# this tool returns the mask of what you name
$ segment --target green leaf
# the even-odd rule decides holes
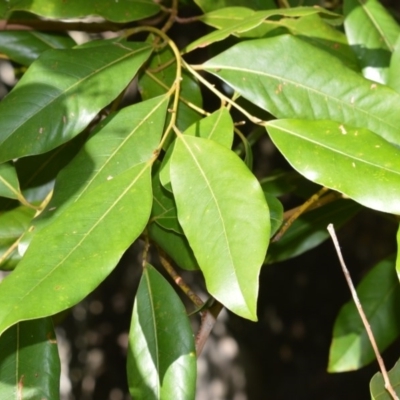
[[[138,87],[143,100],[166,94],[170,88],[174,83],[176,79],[176,64],[174,55],[169,47],[165,47],[160,51],[153,54],[149,61],[147,71],[139,77]],[[176,124],[179,130],[184,131],[191,125],[201,118],[200,114],[188,105],[190,103],[200,108],[202,107],[202,94],[198,83],[194,80],[192,76],[183,70],[182,76],[180,96],[180,100],[178,104],[177,116],[177,120]]]
[[[135,300],[129,336],[128,361],[127,370],[130,393],[133,398],[155,400],[165,399],[190,400],[195,398],[196,380],[196,358],[193,333],[184,306],[176,293],[169,284],[151,265],[147,265],[144,269]]]
[[[61,50],[50,50],[43,53],[32,65],[16,86],[0,104],[0,116],[2,120],[2,129],[0,133],[1,162],[27,155],[43,153],[69,140],[84,129],[101,109],[110,103],[128,84],[152,51],[147,44],[130,42],[118,43],[107,42],[102,46]]]
[[[362,207],[353,201],[347,200],[338,200],[300,215],[294,222],[286,233],[282,237],[279,241],[271,243],[265,262],[271,264],[286,260],[297,256],[317,246],[326,240],[329,236],[328,232],[326,228],[329,223],[334,223],[336,229],[338,229],[358,212]]]
[[[295,8],[280,9],[257,11],[251,12],[240,9],[228,9],[228,15],[236,16],[230,20],[223,18],[224,10],[220,10],[201,17],[204,22],[212,24],[220,25],[222,28],[206,35],[190,43],[183,51],[187,53],[197,48],[205,47],[211,44],[225,39],[231,35],[239,35],[253,30],[263,24],[267,19],[268,24],[275,24],[279,27],[279,23],[273,20],[269,20],[269,18],[277,16],[300,17],[320,13],[338,19],[338,15],[325,10],[321,8],[309,7],[297,7]],[[256,31],[256,36],[264,34],[264,30]],[[242,17],[240,21],[240,13],[242,13]]]
[[[400,226],[399,229],[397,231],[396,239],[397,243],[397,247],[398,251],[396,261],[396,271],[399,281],[400,279]]]
[[[70,0],[67,2],[59,0],[47,1],[49,0],[8,0],[7,5],[3,5],[0,9],[3,19],[12,11],[20,10],[30,12],[47,18],[60,19],[86,17],[89,15],[96,15],[115,22],[125,22],[134,21],[146,18],[156,14],[161,11],[160,7],[154,0],[125,0],[120,2],[113,0],[87,0],[83,1],[77,0]]]
[[[349,45],[346,35],[340,31],[336,29],[330,24],[323,20],[319,14],[312,14],[298,18],[284,18],[279,21],[279,25],[287,28],[291,33],[300,37],[304,40],[309,42],[313,45],[333,55],[338,58],[348,67],[355,71],[359,72],[360,68],[356,57],[352,49]]]
[[[276,120],[267,123],[267,129],[274,143],[293,167],[307,178],[324,186],[338,191],[367,207],[385,212],[400,214],[400,205],[398,201],[400,194],[400,150],[372,132],[365,129],[358,129],[331,121]]]
[[[399,37],[395,44],[391,59],[389,68],[388,75],[387,85],[393,89],[397,92],[400,93],[400,76],[398,72],[400,68],[400,37]]]
[[[76,44],[72,38],[68,36],[56,34],[47,34],[42,32],[31,30],[33,31],[4,31],[0,32],[0,51],[8,56],[12,60],[17,62],[23,65],[28,66],[40,56],[40,54],[49,49],[66,49],[75,46]]]
[[[379,1],[375,0],[344,0],[344,7],[345,21],[344,25],[348,40],[359,60],[365,77],[374,81],[381,83],[386,83],[388,76],[388,70],[391,54],[394,49],[396,41],[400,34],[400,27],[396,21]]]
[[[19,197],[20,191],[18,177],[14,165],[10,163],[0,164],[0,197],[5,197],[13,199],[18,199]]]
[[[222,11],[227,8],[230,8],[234,6],[242,6],[241,8],[245,7],[249,7],[251,9],[268,9],[275,8],[276,6],[273,0],[216,0],[218,1],[212,0],[195,0],[195,3],[201,8],[204,13],[207,13],[215,10]]]
[[[392,257],[378,263],[363,279],[356,289],[362,306],[372,330],[379,349],[382,353],[400,334],[400,318],[397,311],[400,306],[400,288],[394,267],[394,258]],[[340,372],[356,370],[375,360],[375,355],[360,316],[353,301],[349,301],[341,309],[334,326],[333,337],[330,349],[328,372]]]
[[[198,264],[191,248],[186,238],[186,237],[171,230],[166,230],[156,223],[152,223],[147,227],[149,236],[162,250],[166,252],[179,267],[186,270],[198,270],[199,268]]]
[[[165,118],[167,112],[168,96],[162,96],[124,108],[106,118],[98,125],[85,145],[75,158],[65,169],[61,171],[57,178],[52,199],[44,211],[36,221],[36,225],[41,225],[45,222],[54,220],[59,215],[72,203],[78,201],[81,196],[102,184],[115,178],[129,169],[150,159],[158,145],[164,128]]]
[[[27,231],[36,212],[36,211],[25,206],[21,206],[0,214],[0,270],[12,270],[17,264],[21,257],[15,244],[18,239]],[[13,244],[15,248],[7,255],[6,253]]]
[[[49,399],[59,399],[60,367],[60,363],[54,329],[51,319],[46,319],[34,320],[20,323],[6,331],[0,338],[0,392],[3,399],[22,399],[26,400]]]
[[[282,224],[283,220],[283,213],[284,211],[282,203],[274,196],[264,191],[264,195],[267,202],[270,213],[271,229],[270,236],[272,237],[278,230]]]
[[[152,201],[150,161],[138,165],[86,192],[54,221],[37,232],[34,236],[27,251],[15,270],[3,280],[0,286],[0,334],[17,322],[52,315],[68,308],[77,303],[102,282],[115,266],[124,252],[140,234],[146,226],[150,214]],[[57,249],[54,253],[48,249]]]
[[[335,57],[296,37],[289,35],[281,35],[277,37],[246,41],[236,45],[205,63],[204,68],[223,79],[245,98],[279,118],[320,119],[328,119],[358,127],[365,127],[394,143],[400,144],[399,136],[400,116],[398,112],[400,105],[400,95],[391,89],[369,81],[348,68]],[[285,57],[290,54],[290,59]]]
[[[370,391],[372,400],[392,400],[392,396],[389,394],[385,388],[384,380],[381,372],[377,372],[373,377],[370,382]],[[400,396],[400,363],[398,360],[395,365],[392,369],[388,371],[388,376],[391,384],[395,391],[398,396]]]
[[[268,245],[270,230],[269,210],[259,183],[243,162],[231,151],[211,140],[192,136],[182,135],[176,139],[170,169],[172,186],[178,210],[178,218],[201,269],[205,276],[207,289],[212,295],[229,309],[239,315],[252,320],[256,320],[256,307],[258,291],[258,276]]]

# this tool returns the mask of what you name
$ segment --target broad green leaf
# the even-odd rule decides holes
[[[54,221],[37,232],[33,237],[27,251],[15,270],[3,280],[0,286],[0,334],[17,322],[48,316],[69,308],[81,300],[104,280],[116,265],[124,252],[140,234],[146,226],[150,214],[152,198],[151,187],[151,161],[138,165],[86,192]],[[58,251],[48,251],[55,248]]]
[[[381,211],[391,213],[400,214],[400,204],[398,200],[400,195],[400,150],[369,130],[356,128],[330,121],[278,120],[268,122],[267,128],[271,138],[275,144],[292,166],[304,176],[312,181],[342,193],[367,207]]]
[[[264,195],[267,202],[270,213],[270,217],[271,229],[270,235],[271,237],[275,234],[282,224],[283,220],[283,213],[284,211],[283,206],[279,200],[274,196],[264,191]]]
[[[48,34],[34,30],[28,31],[4,31],[0,32],[0,51],[8,56],[12,60],[17,62],[23,65],[28,66],[40,56],[40,54],[49,49],[65,49],[73,47],[76,44],[72,38],[68,36],[56,34]]]
[[[19,261],[21,257],[15,244],[18,239],[27,231],[35,214],[36,211],[25,206],[18,207],[0,214],[0,270],[10,270],[14,268]],[[12,251],[8,250],[12,247]]]
[[[378,263],[363,279],[356,290],[380,351],[384,351],[400,334],[400,318],[398,311],[400,304],[400,286],[394,267],[394,258],[392,257]],[[328,372],[340,372],[356,370],[370,363],[376,358],[360,316],[353,301],[349,301],[341,309],[335,322],[330,350]]]
[[[234,13],[236,17],[230,21],[226,20],[222,24],[221,21],[222,10],[203,16],[202,20],[207,23],[208,20],[212,25],[216,21],[222,28],[206,35],[190,43],[184,50],[184,52],[189,52],[197,48],[205,47],[211,44],[225,39],[231,35],[239,35],[253,30],[261,25],[266,23],[275,25],[276,21],[267,19],[272,17],[279,16],[298,17],[310,15],[318,13],[324,13],[324,15],[334,18],[338,18],[337,14],[331,13],[321,8],[309,7],[295,7],[297,8],[277,9],[271,10],[255,11],[251,13],[248,11],[244,11],[241,20],[239,20],[239,13],[233,9],[228,9],[228,13]],[[257,32],[256,36],[257,36],[263,33]]]
[[[129,342],[127,367],[129,390],[134,399],[158,400],[162,399],[195,400],[196,378],[196,358],[193,332],[183,304],[177,294],[161,274],[154,269],[151,265],[147,265],[144,269],[135,300],[129,336]]]
[[[56,339],[53,324],[50,318],[46,318],[19,323],[8,330],[0,337],[0,391],[2,399],[20,399],[27,400],[50,399],[59,399],[60,371],[60,363]]]
[[[398,111],[400,104],[400,95],[391,89],[369,81],[348,68],[335,57],[300,39],[291,35],[281,35],[277,37],[246,41],[236,45],[205,63],[204,68],[223,79],[239,93],[250,101],[279,118],[320,119],[328,119],[358,127],[367,128],[394,143],[400,144],[399,132],[400,118]]]
[[[346,35],[321,18],[320,14],[312,14],[310,15],[298,18],[284,18],[279,21],[278,25],[287,28],[291,33],[300,37],[304,40],[308,41],[313,45],[337,57],[348,67],[358,72],[360,71],[358,61],[352,49],[348,43]]]
[[[18,199],[20,191],[18,177],[14,165],[11,163],[0,164],[0,197],[5,197],[13,199]]]
[[[348,40],[359,60],[365,77],[371,80],[381,83],[386,83],[388,78],[388,70],[391,54],[394,49],[395,43],[400,34],[400,26],[381,3],[377,0],[344,0],[345,29]]]
[[[176,140],[170,168],[172,186],[178,210],[178,218],[201,269],[204,274],[208,291],[230,310],[243,317],[253,320],[257,320],[256,309],[258,290],[258,276],[268,245],[270,230],[270,224],[268,207],[258,181],[236,154],[215,142],[208,139],[184,135],[180,135]]]
[[[128,84],[151,52],[151,48],[146,44],[129,42],[119,43],[107,43],[103,46],[62,50],[50,50],[43,53],[33,64],[15,87],[0,104],[0,117],[2,121],[2,129],[0,133],[0,162],[24,156],[43,153],[71,139],[85,128],[100,110],[111,102]]]
[[[387,85],[392,88],[397,92],[400,93],[400,76],[399,72],[400,68],[400,37],[399,37],[395,44],[390,63],[388,74],[388,78]]]
[[[265,264],[271,264],[289,259],[297,256],[309,250],[314,248],[326,240],[330,236],[326,228],[329,223],[334,223],[336,229],[338,229],[358,212],[362,207],[358,204],[349,200],[340,200],[328,204],[300,215],[294,222],[286,233],[276,242],[272,242],[269,248]]]
[[[57,178],[52,199],[44,212],[40,215],[39,225],[46,220],[53,220],[65,210],[69,204],[78,201],[82,195],[105,182],[113,179],[133,167],[151,158],[159,143],[164,128],[165,118],[167,112],[168,96],[162,96],[153,99],[141,102],[123,109],[103,120],[96,128],[82,149],[70,164],[60,172]]]
[[[387,391],[385,388],[383,376],[382,376],[381,372],[377,372],[373,377],[370,382],[370,391],[372,400],[393,400],[392,396]],[[392,369],[388,371],[389,380],[397,395],[400,396],[400,363],[398,360],[395,365]]]
[[[151,220],[157,223],[161,227],[167,230],[171,230],[179,234],[183,234],[183,232],[178,221],[177,212],[175,201],[172,193],[164,188],[161,183],[159,177],[160,163],[155,164],[155,170],[152,182],[153,194],[153,205],[151,217]]]
[[[147,228],[149,236],[161,249],[165,251],[180,268],[187,270],[198,270],[199,267],[192,250],[186,238],[182,235],[170,230],[166,230],[156,223],[151,223]]]
[[[231,117],[228,111],[225,107],[221,107],[221,108],[208,116],[194,123],[182,133],[185,135],[195,136],[210,139],[230,149],[233,142],[233,135],[234,125]],[[174,144],[172,142],[166,153],[160,168],[160,180],[164,188],[171,192],[170,162]]]
[[[216,10],[221,11],[227,8],[230,8],[234,6],[248,7],[251,9],[271,9],[276,7],[276,6],[273,0],[213,0],[195,0],[195,3],[201,8],[204,13],[207,13]]]
[[[51,1],[45,0],[7,0],[7,4],[0,7],[1,15],[4,19],[12,11],[20,10],[30,12],[47,18],[60,19],[86,17],[90,15],[100,16],[111,21],[124,23],[123,22],[135,21],[146,18],[156,14],[161,10],[159,5],[154,0],[125,0],[120,2],[113,0],[69,0],[68,2],[60,0],[55,0]]]
[[[138,87],[143,100],[166,94],[176,79],[176,63],[171,49],[167,46],[152,55],[147,66],[147,72],[143,74],[139,77]],[[178,106],[176,126],[182,131],[186,130],[188,127],[201,118],[199,113],[189,106],[189,102],[197,107],[202,108],[202,96],[199,84],[195,81],[191,75],[183,71],[181,84],[180,99]]]

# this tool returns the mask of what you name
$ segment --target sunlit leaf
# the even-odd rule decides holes
[[[160,11],[160,6],[154,0],[125,0],[120,2],[113,0],[87,0],[83,1],[77,0],[69,0],[68,2],[59,0],[55,1],[41,0],[7,0],[7,4],[0,8],[1,13],[3,18],[12,11],[19,10],[27,11],[44,17],[57,19],[62,18],[74,18],[85,17],[89,15],[96,15],[115,22],[126,22],[138,20],[146,18],[156,14]]]
[[[400,26],[383,5],[377,0],[344,0],[345,29],[348,40],[359,60],[365,77],[374,81],[382,83],[386,83],[388,78],[388,70],[391,54],[394,49],[395,43],[400,34]]]
[[[369,130],[354,128],[330,121],[278,120],[268,122],[267,128],[272,140],[293,167],[307,178],[326,187],[339,191],[367,207],[385,212],[400,214],[400,204],[398,200],[400,195],[400,150]]]
[[[152,49],[146,44],[129,42],[118,43],[107,42],[102,46],[61,50],[50,50],[43,53],[32,65],[16,86],[0,104],[0,115],[2,122],[2,129],[0,133],[0,143],[1,151],[0,162],[23,156],[43,153],[71,139],[85,128],[100,110],[111,102],[127,85],[150,54]]]
[[[400,286],[394,267],[394,257],[382,261],[373,268],[363,279],[356,290],[380,351],[384,351],[400,334],[400,318],[398,311],[400,304]],[[367,365],[375,359],[375,355],[358,311],[353,301],[349,301],[342,308],[335,322],[330,350],[328,372],[339,372],[355,370]]]
[[[400,144],[399,134],[400,118],[398,111],[400,104],[400,95],[389,88],[369,81],[348,68],[335,57],[296,37],[289,35],[281,35],[277,37],[246,41],[236,45],[205,63],[204,68],[221,78],[247,99],[279,118],[328,119],[358,127],[364,127],[380,135],[393,143]]]
[[[133,398],[155,400],[163,399],[194,400],[196,384],[196,358],[193,332],[183,304],[176,293],[165,279],[152,266],[148,265],[144,268],[142,277],[135,300],[129,336],[128,361],[127,369],[129,389]]]
[[[182,135],[176,140],[171,163],[171,182],[178,210],[178,218],[198,262],[205,276],[208,291],[230,310],[245,318],[256,320],[256,306],[258,291],[258,275],[268,245],[270,226],[268,207],[259,183],[243,162],[235,154],[224,147],[208,139]]]
[[[49,399],[58,399],[60,394],[59,392],[60,380],[60,362],[58,352],[57,343],[53,326],[51,319],[47,318],[19,323],[8,330],[0,337],[0,392],[3,399],[21,399],[26,400]]]
[[[195,3],[201,8],[204,13],[207,13],[214,10],[222,10],[226,8],[230,8],[232,6],[237,6],[248,7],[251,9],[268,9],[275,8],[276,6],[273,0],[216,0],[218,1],[212,0],[195,0]]]

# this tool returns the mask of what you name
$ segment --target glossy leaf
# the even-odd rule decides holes
[[[296,37],[289,35],[281,35],[277,37],[246,41],[236,45],[205,63],[204,68],[223,79],[239,93],[250,101],[279,118],[326,119],[368,129],[380,135],[389,141],[400,144],[398,129],[400,125],[400,115],[398,111],[400,104],[400,95],[387,87],[375,84],[349,69],[335,57]],[[251,65],[247,60],[252,60]]]
[[[14,324],[21,321],[51,315],[66,309],[77,303],[102,282],[115,266],[124,252],[144,229],[150,215],[152,198],[150,166],[148,162],[140,164],[86,192],[52,223],[37,232],[23,258],[14,271],[1,282],[0,289],[0,301],[3,306],[0,311],[0,333]],[[49,252],[48,248],[57,248],[57,252]]]
[[[400,206],[398,199],[400,195],[400,150],[372,132],[365,129],[357,129],[330,121],[277,120],[267,123],[267,128],[272,140],[292,166],[307,178],[326,187],[339,191],[367,207],[385,212],[400,214]]]
[[[18,177],[14,165],[10,163],[0,164],[0,197],[5,197],[13,199],[18,199],[20,191]]]
[[[45,211],[39,216],[40,220],[36,221],[36,225],[41,225],[48,220],[53,220],[59,215],[72,203],[77,201],[87,192],[100,185],[117,177],[129,169],[150,159],[158,145],[164,128],[165,118],[167,111],[168,97],[161,96],[123,109],[103,120],[94,131],[91,137],[73,161],[58,175],[53,196]]]
[[[0,270],[9,270],[14,268],[17,264],[21,257],[15,244],[18,239],[27,231],[36,212],[36,211],[25,206],[18,207],[0,214]],[[9,250],[12,246],[14,247],[10,250]]]
[[[53,326],[51,319],[47,318],[19,323],[8,330],[0,337],[0,392],[3,399],[22,399],[26,400],[49,399],[59,399],[60,372],[60,362],[58,352],[57,343]]]
[[[215,10],[219,10],[223,9],[230,8],[230,6],[237,6],[248,7],[251,9],[271,9],[276,7],[276,6],[273,0],[216,0],[218,1],[212,0],[195,0],[195,3],[201,8],[204,13],[207,13]]]
[[[169,47],[165,47],[162,51],[157,52],[153,54],[149,61],[147,73],[140,76],[138,84],[140,93],[143,100],[162,95],[168,92],[168,91],[175,81],[176,77],[176,65],[173,54]],[[189,106],[190,103],[200,108],[202,107],[202,97],[199,85],[190,74],[183,71],[182,76],[180,96],[181,101],[178,102],[177,119],[176,125],[182,132],[202,117],[199,113]]]
[[[79,0],[59,1],[37,0],[33,1],[29,0],[8,0],[7,5],[3,5],[0,9],[3,18],[12,11],[20,10],[30,12],[44,17],[57,19],[62,18],[74,18],[85,17],[89,15],[96,15],[115,22],[125,22],[134,21],[146,18],[156,14],[160,11],[160,7],[154,0],[127,0],[119,2],[114,0],[86,0],[83,2]]]
[[[17,62],[23,65],[28,66],[40,56],[40,54],[49,49],[67,49],[72,47],[76,44],[71,37],[64,35],[48,34],[41,32],[31,30],[33,31],[4,31],[0,32],[0,51],[8,56],[12,60]]]
[[[234,14],[236,18],[228,19],[223,18],[224,10],[220,10],[203,16],[201,18],[204,22],[221,26],[222,28],[206,35],[190,43],[184,50],[184,52],[189,52],[197,48],[205,47],[211,44],[225,39],[231,35],[238,35],[252,30],[258,27],[262,24],[269,18],[277,16],[299,17],[319,13],[323,13],[334,18],[338,18],[338,15],[327,11],[321,8],[305,7],[298,7],[294,8],[267,10],[250,12],[239,9],[233,9],[229,8],[227,12],[227,16]],[[240,15],[239,15],[242,11],[242,17],[240,21]],[[274,23],[272,20],[268,23]]]
[[[355,215],[362,207],[358,204],[349,200],[339,200],[303,214],[297,219],[294,222],[286,233],[282,237],[279,241],[271,243],[268,252],[265,263],[271,264],[289,259],[300,255],[309,250],[314,248],[326,240],[329,236],[328,232],[326,228],[329,223],[334,223],[336,229],[338,229]]]
[[[0,133],[0,142],[1,150],[0,162],[23,156],[43,153],[71,139],[85,128],[100,110],[111,102],[127,85],[151,52],[149,45],[130,42],[118,43],[109,42],[102,46],[64,50],[48,50],[35,61],[14,89],[0,104],[0,116],[2,120],[2,129]],[[108,84],[112,79],[113,85]]]
[[[382,376],[381,372],[377,372],[373,377],[370,382],[370,391],[372,400],[392,400],[393,398],[385,388],[383,376]],[[400,363],[398,360],[395,365],[392,369],[388,371],[389,380],[397,395],[400,396]]]
[[[400,27],[396,21],[378,0],[344,0],[345,29],[348,40],[359,60],[365,77],[374,81],[386,84],[388,76],[388,70],[391,54],[394,49],[395,43],[400,34]]]
[[[199,267],[192,250],[186,238],[186,237],[171,230],[168,230],[155,223],[151,223],[147,228],[149,236],[176,264],[181,268],[187,270],[198,270]]]
[[[270,225],[268,208],[259,183],[246,166],[235,154],[224,147],[208,139],[183,135],[176,139],[170,169],[172,186],[178,210],[178,218],[201,269],[205,276],[208,291],[230,310],[245,318],[256,320],[256,306],[258,291],[258,275],[268,245]]]
[[[368,321],[374,334],[375,339],[381,352],[385,350],[400,334],[400,318],[397,311],[400,306],[400,288],[394,267],[394,257],[380,262],[366,275],[356,289]],[[376,358],[360,316],[353,301],[349,301],[342,307],[335,323],[330,351],[328,372],[341,372],[355,370],[367,365]]]
[[[128,361],[127,370],[130,393],[133,398],[155,400],[165,399],[188,400],[195,400],[196,376],[196,358],[193,332],[183,304],[176,293],[165,279],[152,266],[147,265],[144,269],[135,300],[129,336]]]

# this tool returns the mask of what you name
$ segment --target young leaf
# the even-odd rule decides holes
[[[7,5],[0,8],[3,19],[12,11],[20,10],[30,12],[47,18],[60,19],[85,17],[89,15],[96,15],[115,22],[129,22],[147,18],[160,12],[160,6],[154,0],[133,0],[120,2],[113,0],[88,0],[82,1],[78,0],[60,1],[36,0],[35,1],[27,0],[8,0]]]
[[[400,306],[400,286],[394,268],[394,258],[392,257],[378,263],[363,279],[357,287],[358,295],[380,351],[385,350],[400,334],[400,318],[397,311]],[[364,326],[353,301],[350,301],[343,306],[335,322],[330,352],[328,370],[330,372],[341,372],[355,370],[367,365],[376,358]],[[380,290],[375,290],[377,286]]]
[[[354,128],[331,121],[277,120],[268,122],[267,128],[272,140],[292,166],[307,178],[324,186],[338,191],[367,207],[385,212],[400,214],[400,204],[398,200],[400,195],[400,150],[372,132],[365,129]]]
[[[279,241],[271,243],[268,252],[265,263],[271,264],[286,260],[300,255],[309,250],[314,248],[326,240],[329,236],[326,228],[329,223],[334,223],[336,229],[339,228],[356,214],[362,207],[358,204],[349,200],[339,200],[310,211],[305,213],[295,220],[288,231],[282,237]]]
[[[5,197],[13,199],[18,199],[20,192],[18,177],[15,168],[13,164],[9,163],[0,164],[0,197]]]
[[[198,264],[191,248],[186,238],[186,237],[171,230],[164,229],[163,227],[155,223],[151,223],[147,229],[150,239],[159,245],[162,250],[164,250],[179,267],[186,270],[198,270],[199,268]]]
[[[52,315],[68,308],[77,303],[102,282],[115,266],[124,252],[140,234],[146,226],[150,214],[152,201],[150,161],[138,165],[86,192],[56,219],[35,234],[27,251],[15,270],[3,280],[0,286],[0,333],[17,322]],[[48,251],[55,248],[58,251]]]
[[[128,42],[119,43],[107,42],[103,46],[46,51],[35,61],[17,85],[0,104],[0,115],[2,122],[2,129],[0,133],[0,142],[1,150],[0,162],[24,156],[43,153],[69,140],[83,130],[100,110],[111,102],[127,85],[150,54],[152,50],[148,44]]]
[[[291,35],[281,35],[277,37],[246,41],[234,46],[205,63],[204,68],[223,79],[245,98],[279,118],[320,119],[328,119],[358,127],[364,127],[380,135],[390,142],[400,144],[398,129],[400,125],[400,115],[398,111],[400,104],[400,95],[389,88],[371,82],[348,68],[335,57],[304,41]],[[285,57],[290,54],[290,59]]]
[[[373,377],[370,382],[370,386],[371,400],[393,400],[392,396],[389,394],[385,388],[384,380],[381,372],[377,372]],[[400,396],[400,363],[398,360],[394,367],[388,372],[389,380],[397,395]]]
[[[261,188],[257,180],[242,161],[231,151],[208,139],[184,135],[180,135],[176,140],[170,168],[172,187],[178,210],[178,218],[201,269],[205,276],[207,288],[211,294],[229,309],[241,316],[256,321],[256,306],[258,291],[258,277],[268,244],[270,231],[269,211]]]
[[[49,49],[66,49],[77,45],[71,37],[64,35],[48,34],[37,31],[26,31],[4,31],[0,32],[0,51],[8,56],[12,60],[17,62],[23,65],[28,66],[40,56],[40,54]]]
[[[3,399],[22,399],[26,400],[47,399],[58,399],[60,394],[59,392],[60,378],[60,362],[55,334],[52,322],[50,318],[46,318],[19,323],[8,330],[0,337],[0,392]]]
[[[190,400],[195,398],[196,378],[196,358],[193,333],[184,306],[176,293],[169,284],[151,265],[147,265],[144,269],[135,300],[129,336],[128,361],[127,370],[130,393],[134,399],[140,399],[159,400],[163,399]]]
[[[344,0],[345,29],[348,40],[359,60],[365,77],[374,81],[381,83],[386,83],[388,76],[388,70],[391,54],[394,49],[395,43],[400,34],[400,27],[396,21],[378,0]]]

